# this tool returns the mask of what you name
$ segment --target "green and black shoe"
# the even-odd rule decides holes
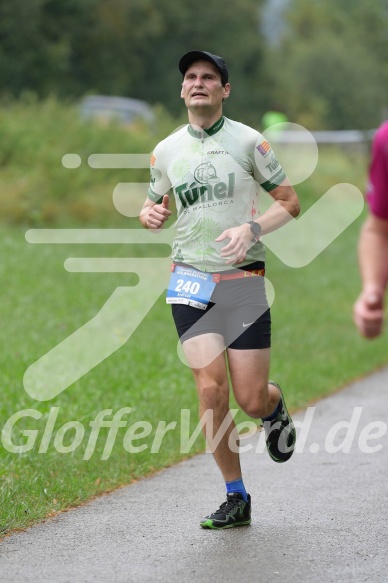
[[[288,461],[294,452],[296,440],[296,430],[291,418],[286,407],[284,397],[281,389],[279,385],[273,381],[269,381],[269,383],[277,387],[281,394],[281,399],[278,414],[276,418],[270,421],[264,421],[264,428],[266,436],[266,444],[269,455],[275,462],[280,463]]]
[[[247,502],[244,501],[243,496],[239,493],[227,493],[227,500],[213,513],[202,520],[200,524],[202,528],[219,529],[223,529],[238,526],[249,525],[251,522],[251,499],[249,493]]]

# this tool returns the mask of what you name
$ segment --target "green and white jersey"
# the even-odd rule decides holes
[[[164,195],[173,193],[177,209],[176,236],[173,246],[172,259],[177,262],[183,262],[203,271],[217,272],[232,268],[220,255],[221,249],[228,243],[227,239],[221,242],[214,241],[226,229],[237,226],[259,217],[259,196],[260,186],[269,192],[279,185],[286,177],[270,145],[259,132],[241,123],[223,117],[209,129],[196,131],[190,124],[167,137],[156,146],[151,159],[151,182],[147,197],[158,204]],[[265,247],[260,240],[250,248],[245,261],[238,266],[265,260]]]

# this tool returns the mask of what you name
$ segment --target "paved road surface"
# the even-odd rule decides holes
[[[388,367],[317,403],[309,430],[303,447],[303,438],[299,442],[299,452],[286,464],[275,464],[266,453],[260,453],[260,433],[243,442],[253,447],[242,458],[245,481],[253,501],[253,522],[251,526],[219,531],[202,530],[197,524],[200,518],[217,507],[224,497],[224,486],[210,454],[204,454],[72,511],[63,514],[25,532],[12,535],[0,543],[0,581],[10,583],[34,582],[45,583],[142,583],[171,582],[274,583],[388,582]],[[353,441],[350,432],[334,424],[352,419],[355,429]],[[350,445],[350,452],[332,451],[342,443]],[[301,412],[294,419],[302,422],[307,412]],[[372,453],[364,450],[379,445],[379,451]]]

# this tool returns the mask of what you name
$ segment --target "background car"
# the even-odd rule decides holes
[[[95,119],[103,123],[108,123],[113,120],[116,120],[124,125],[130,126],[140,120],[145,122],[150,125],[156,120],[151,106],[146,102],[141,100],[130,98],[114,96],[94,95],[90,95],[83,98],[80,105],[80,114],[83,119]]]

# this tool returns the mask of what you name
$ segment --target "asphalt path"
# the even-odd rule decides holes
[[[202,454],[148,478],[6,538],[0,544],[0,581],[10,583],[34,582],[45,583],[99,583],[212,582],[217,583],[298,582],[327,583],[388,581],[388,367],[347,387],[336,394],[295,415],[294,420],[301,423],[298,452],[285,464],[275,464],[262,449],[262,434],[253,435],[241,443],[248,450],[241,455],[245,483],[252,497],[252,522],[250,526],[218,531],[204,530],[199,527],[199,519],[217,508],[224,498],[224,485],[210,454]]]

